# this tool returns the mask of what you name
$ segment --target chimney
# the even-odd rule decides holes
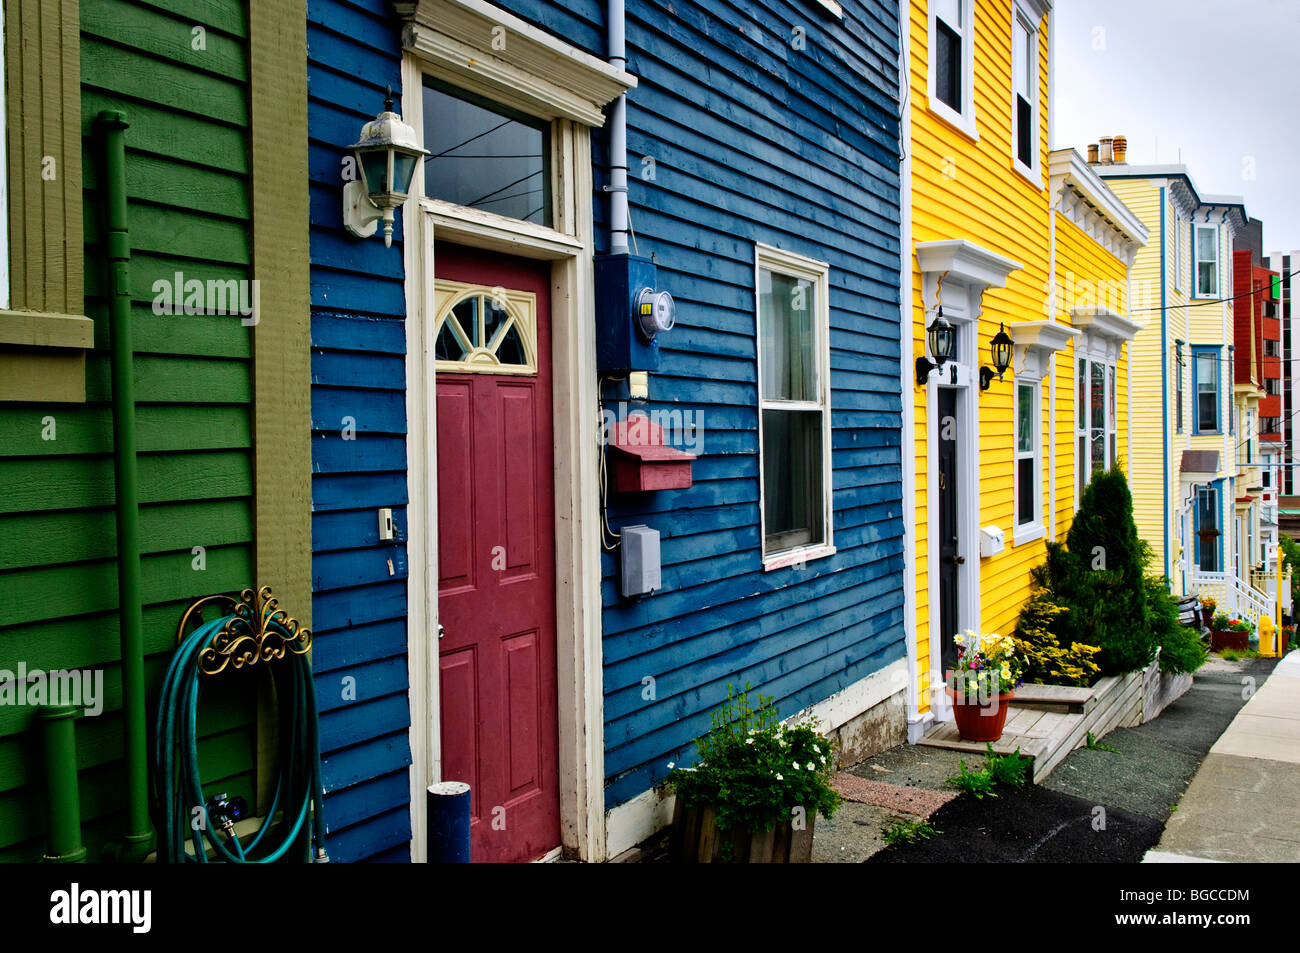
[[[1113,150],[1113,160],[1115,164],[1126,164],[1127,139],[1122,135],[1118,135],[1113,138],[1112,152]]]
[[[1094,165],[1098,164],[1098,154],[1099,148],[1098,144],[1094,143],[1087,146],[1087,164]]]
[[[1112,151],[1113,137],[1102,137],[1099,141],[1099,163],[1103,165],[1110,165],[1113,161]]]

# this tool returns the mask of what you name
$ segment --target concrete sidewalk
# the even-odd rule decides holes
[[[1262,686],[1258,687],[1207,755],[1168,821],[1160,843],[1144,857],[1144,862],[1300,862],[1300,652],[1293,652],[1277,664]],[[1243,676],[1243,692],[1253,687]]]

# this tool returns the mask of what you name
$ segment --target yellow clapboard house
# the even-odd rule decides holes
[[[950,718],[944,692],[932,690],[955,655],[953,637],[962,630],[1009,632],[1030,590],[1030,569],[1043,560],[1045,540],[1064,537],[1080,486],[1079,474],[1110,465],[1127,451],[1128,405],[1126,341],[1137,328],[1127,315],[1127,275],[1132,256],[1147,234],[1141,224],[1073,151],[1048,153],[1049,37],[1052,4],[1046,0],[911,0],[907,57],[910,88],[904,118],[904,208],[904,301],[911,300],[913,377],[903,412],[913,451],[904,469],[913,544],[911,548],[909,739],[917,739],[932,721]],[[1079,399],[1101,416],[1076,414]]]

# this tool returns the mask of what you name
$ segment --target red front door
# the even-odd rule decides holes
[[[471,848],[473,861],[529,861],[559,845],[557,685],[556,662],[552,418],[549,322],[549,270],[545,265],[438,243],[435,252],[439,620],[445,632],[440,644],[441,779],[471,783]]]

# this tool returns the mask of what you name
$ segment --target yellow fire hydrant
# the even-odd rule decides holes
[[[1276,637],[1277,631],[1271,617],[1262,614],[1259,619],[1258,631],[1259,637],[1259,654],[1264,657],[1277,657]]]

